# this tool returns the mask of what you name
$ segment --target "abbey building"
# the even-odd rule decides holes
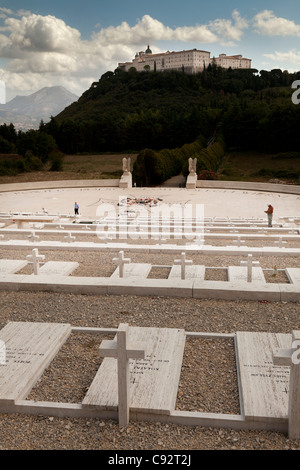
[[[235,69],[251,69],[251,59],[244,58],[240,55],[227,56],[226,54],[221,54],[217,57],[210,58],[210,52],[198,50],[196,49],[173,52],[168,51],[164,53],[153,54],[149,46],[146,51],[137,53],[134,59],[130,62],[119,63],[117,67],[127,72],[132,66],[139,72],[148,70],[149,71],[166,71],[170,70],[183,71],[192,74],[200,72],[207,68],[209,64],[215,63],[216,65],[226,69],[230,68]]]

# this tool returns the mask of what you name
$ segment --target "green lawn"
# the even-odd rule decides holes
[[[122,160],[124,157],[131,158],[131,169],[137,155],[124,155],[118,154],[114,155],[106,154],[101,155],[69,155],[65,156],[63,166],[63,172],[75,174],[79,175],[78,179],[82,178],[87,179],[87,175],[90,175],[88,179],[103,179],[120,178],[123,172],[122,169],[123,165]]]

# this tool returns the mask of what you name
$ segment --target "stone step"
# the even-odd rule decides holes
[[[286,334],[265,333],[237,332],[236,339],[237,348],[238,368],[240,377],[240,381],[243,412],[247,420],[262,420],[266,421],[283,419],[287,419],[288,411],[289,367],[277,366],[273,365],[273,352],[278,348],[291,348],[292,335]]]
[[[230,282],[234,282],[234,283],[242,281],[243,282],[247,282],[247,267],[239,266],[229,266],[228,269],[228,281]],[[252,270],[252,281],[254,282],[258,282],[262,284],[266,283],[265,277],[263,271],[261,267],[253,267]]]
[[[185,279],[193,279],[204,280],[205,276],[205,266],[197,265],[193,265],[191,266],[186,266],[185,269]],[[180,279],[181,277],[181,266],[177,265],[173,265],[171,269],[169,274],[168,279],[174,279],[172,278]]]
[[[27,260],[9,260],[3,259],[1,260],[0,261],[0,274],[13,273],[17,273],[15,272],[19,271],[24,268],[27,264]]]
[[[65,262],[53,261],[49,261],[39,268],[39,274],[46,275],[60,275],[67,276],[71,274],[79,265],[79,263],[75,262]]]
[[[155,328],[129,327],[129,344],[137,344],[141,347],[145,347],[145,359],[129,360],[130,380],[130,411],[161,413],[170,413],[175,407],[178,386],[185,344],[185,331],[180,329]],[[107,356],[103,361],[82,403],[83,407],[90,407],[108,410],[116,410],[118,405],[117,370],[117,359]]]
[[[14,322],[9,322],[0,332],[0,340],[5,346],[5,363],[0,365],[0,402],[6,401],[13,402],[16,400],[25,399],[28,394],[56,354],[71,332],[71,326],[67,324],[44,323]]]
[[[300,288],[300,268],[286,268],[286,270],[285,270],[290,283],[298,285]]]
[[[151,264],[145,263],[131,263],[129,264],[125,264],[123,270],[124,268],[124,276],[125,278],[130,277],[136,277],[147,278],[150,272],[152,267]],[[119,268],[116,268],[112,275],[111,274],[111,278],[118,278],[119,276]]]

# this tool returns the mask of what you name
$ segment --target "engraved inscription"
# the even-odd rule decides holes
[[[142,375],[147,372],[155,373],[160,371],[163,365],[169,364],[171,360],[157,357],[156,355],[152,356],[148,354],[144,359],[132,361],[130,361],[131,368],[130,369],[131,383],[137,383],[136,376],[138,375]]]

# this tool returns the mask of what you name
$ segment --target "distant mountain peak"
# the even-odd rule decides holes
[[[48,122],[52,116],[57,115],[72,103],[78,100],[78,96],[69,91],[62,86],[58,86],[44,87],[32,94],[27,96],[18,95],[10,101],[0,106],[0,122],[9,124],[13,123],[17,129],[21,128],[26,130],[26,117],[28,122],[28,128],[37,128],[41,120]],[[10,122],[6,122],[9,115]]]

